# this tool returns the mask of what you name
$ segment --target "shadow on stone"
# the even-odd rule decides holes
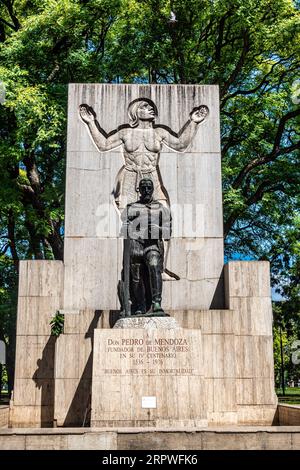
[[[53,427],[54,411],[54,370],[55,350],[56,336],[50,336],[43,351],[42,358],[37,360],[37,368],[32,378],[35,382],[37,388],[41,389],[41,427]]]
[[[215,310],[220,310],[225,309],[225,302],[224,281],[224,268],[223,268],[217,285],[209,308]]]
[[[113,328],[115,324],[121,317],[121,311],[119,310],[110,310],[109,313],[109,324],[111,328]]]
[[[85,367],[67,414],[63,425],[68,427],[75,426],[90,426],[91,397],[92,376],[93,356],[93,351],[94,331],[97,327],[100,319],[103,313],[101,310],[96,310],[93,320],[91,322],[85,335],[85,339],[90,339],[92,344],[91,351]]]
[[[108,313],[109,325],[112,328],[120,317],[120,310],[110,310],[109,312],[105,312],[101,310],[96,310],[95,315],[85,334],[85,339],[90,338],[92,345],[91,352],[87,361],[85,368],[81,377],[72,401],[68,411],[63,425],[71,427],[83,426],[90,427],[91,401],[92,373],[93,363],[94,334],[94,330],[98,327],[101,317]]]
[[[90,424],[90,411],[91,395],[92,373],[92,361],[93,353],[91,352],[80,380],[68,411],[63,425],[68,427],[89,426]]]

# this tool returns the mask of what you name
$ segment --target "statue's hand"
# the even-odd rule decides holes
[[[190,114],[190,119],[197,124],[205,120],[209,113],[209,110],[207,106],[203,105],[200,106],[195,108],[194,108]]]
[[[96,116],[94,110],[89,106],[85,104],[81,104],[79,108],[79,113],[81,118],[85,123],[89,123],[94,121]]]

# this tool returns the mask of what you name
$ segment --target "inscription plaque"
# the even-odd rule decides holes
[[[199,400],[199,395],[205,393],[203,385],[202,344],[200,330],[178,328],[169,330],[147,329],[95,329],[94,347],[92,405],[92,426],[108,426],[117,424],[121,426],[150,425],[170,425],[170,422],[184,422],[188,424],[203,423],[206,418],[206,412],[203,408],[203,400]],[[156,403],[154,407],[154,398]]]

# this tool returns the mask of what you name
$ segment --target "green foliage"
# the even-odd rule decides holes
[[[63,333],[64,329],[64,315],[57,311],[50,323],[51,327],[51,335],[58,337],[59,335]]]
[[[274,327],[273,332],[274,359],[274,363],[275,381],[278,387],[282,386],[281,385],[281,366],[282,368],[281,359],[281,354],[280,335],[280,331],[279,327]],[[288,365],[290,360],[288,348],[288,339],[286,331],[283,331],[282,334],[283,359],[284,371]]]
[[[8,376],[8,386],[10,391],[12,387],[13,372],[15,352],[15,336],[16,322],[17,300],[17,282],[18,280],[12,259],[6,256],[0,255],[0,340],[4,341],[6,345],[6,373]]]
[[[0,257],[0,339],[6,343],[8,343],[8,335],[14,331],[15,325],[15,316],[17,300],[17,282],[15,274],[14,267],[12,261],[4,257]]]
[[[295,352],[300,350],[299,344],[296,342],[300,340],[300,308],[293,305],[291,310],[291,300],[289,300],[273,305],[274,322],[273,329],[274,358],[275,374],[275,380],[278,387],[281,387],[281,372],[282,366],[280,337],[281,337],[283,357],[283,365],[285,381],[285,385],[290,380],[295,380],[297,383],[300,378],[300,365],[294,360]]]
[[[8,378],[7,369],[4,365],[2,368],[2,394],[6,389],[7,391],[8,383]]]
[[[283,397],[282,389],[277,389],[276,392],[279,398],[279,402],[292,405],[295,404],[300,404],[300,388],[298,387],[286,387],[285,391],[285,395]]]

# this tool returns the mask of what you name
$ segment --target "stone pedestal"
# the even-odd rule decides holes
[[[114,325],[114,329],[152,329],[165,330],[176,329],[181,328],[175,318],[171,317],[138,317],[134,317],[123,318],[119,319]]]
[[[274,388],[272,325],[272,314],[270,294],[269,266],[268,262],[230,262],[225,268],[227,310],[185,310],[169,311],[171,318],[140,318],[118,319],[118,312],[105,310],[95,312],[91,309],[64,311],[65,319],[64,333],[57,339],[50,336],[50,319],[61,304],[62,284],[58,281],[62,276],[63,263],[59,262],[28,261],[20,263],[20,281],[16,357],[16,369],[14,399],[11,403],[10,422],[11,426],[51,426],[54,420],[57,426],[82,426],[84,422],[89,423],[90,394],[93,380],[93,420],[101,422],[100,409],[105,411],[105,423],[109,422],[110,411],[105,408],[109,402],[102,404],[97,403],[97,380],[101,382],[102,357],[104,344],[101,338],[107,339],[119,335],[123,338],[138,334],[169,334],[173,337],[182,332],[196,331],[201,339],[201,347],[193,354],[193,360],[197,359],[200,371],[196,411],[206,409],[206,415],[201,415],[200,423],[207,419],[209,424],[271,425],[276,411],[277,399]],[[138,386],[139,376],[112,375],[106,374],[105,386],[114,388],[117,380],[116,395]],[[124,406],[116,414],[122,419],[113,423],[124,421],[133,424],[161,422],[150,408],[150,419],[138,399],[140,409],[135,418]],[[166,377],[163,385],[161,376],[151,376],[147,380],[147,389],[141,388],[143,396],[157,396],[156,387],[173,388],[177,376]],[[180,421],[170,410],[170,420],[184,426],[185,418]],[[192,379],[183,376],[185,390],[189,392]],[[123,359],[118,358],[118,369]],[[113,403],[122,403],[119,398]]]
[[[56,312],[62,305],[63,283],[63,263],[59,261],[20,261],[19,290],[17,321],[16,354],[16,360],[13,396],[10,405],[10,426],[15,427],[44,427],[53,425],[54,403],[54,363],[56,338],[50,335],[51,331],[50,322]]]
[[[104,426],[148,426],[152,427],[181,426],[203,426],[207,424],[205,404],[200,398],[204,393],[202,341],[200,330],[184,329],[180,328],[170,329],[147,328],[143,329],[115,328],[109,330],[95,330],[92,387],[92,397],[91,426],[99,427]]]

